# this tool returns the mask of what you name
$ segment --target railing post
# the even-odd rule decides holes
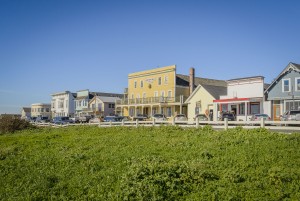
[[[228,118],[224,118],[224,129],[227,130],[228,130]]]
[[[153,120],[152,125],[155,126],[155,118],[153,118]]]
[[[261,123],[260,121],[260,126],[261,128],[265,128],[265,119],[263,118],[260,119]]]
[[[172,121],[172,125],[175,126],[175,118],[173,117]]]
[[[136,119],[136,127],[138,127],[138,119]]]
[[[122,119],[122,126],[124,126],[124,119]]]
[[[101,121],[99,121],[98,127],[101,127]]]
[[[110,127],[112,127],[112,121],[110,119]]]
[[[196,128],[199,128],[199,118],[197,116],[196,121]]]

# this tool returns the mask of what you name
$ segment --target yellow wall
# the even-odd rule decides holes
[[[208,109],[214,109],[212,108],[214,97],[209,94],[202,86],[194,95],[190,100],[188,104],[188,119],[192,121],[195,116],[195,112],[196,104],[198,101],[201,101],[201,109],[199,110],[199,114],[205,114],[205,111]]]
[[[128,95],[129,99],[131,99],[133,94],[134,99],[135,98],[139,98],[137,97],[143,98],[143,93],[146,93],[146,97],[154,97],[155,91],[157,91],[159,98],[161,95],[162,91],[164,91],[164,97],[167,97],[168,93],[168,91],[171,91],[172,95],[170,96],[174,97],[175,95],[175,86],[176,66],[174,65],[171,66],[169,66],[148,70],[130,74],[128,76]],[[161,77],[161,85],[158,84],[159,77]],[[143,87],[141,87],[141,81],[143,81]],[[167,76],[167,82],[164,81]],[[136,88],[135,85],[135,81],[136,83]]]

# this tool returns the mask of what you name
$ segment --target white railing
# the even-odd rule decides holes
[[[198,128],[207,125],[211,125],[215,129],[223,129],[227,130],[229,128],[233,128],[239,126],[247,129],[260,128],[266,128],[272,130],[285,130],[300,131],[300,121],[266,121],[263,119],[260,121],[229,121],[226,119],[223,121],[200,121],[197,119],[194,121],[175,121],[174,119],[171,121],[158,121],[154,120],[150,121],[138,121],[140,120],[132,121],[111,122],[89,123],[76,123],[64,124],[60,125],[51,123],[32,123],[35,125],[41,127],[54,127],[58,128],[60,127],[75,126],[86,125],[102,127],[123,126],[136,126],[134,127],[143,126],[152,126],[169,125],[173,125],[173,126],[177,125],[183,127],[194,127]]]

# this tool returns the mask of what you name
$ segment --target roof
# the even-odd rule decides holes
[[[194,82],[195,87],[197,87],[199,85],[205,85],[220,86],[227,87],[227,85],[226,81],[222,80],[218,80],[205,78],[195,77]],[[189,86],[189,79],[190,77],[188,75],[176,74],[176,85],[183,86]]]
[[[116,100],[120,100],[120,98],[118,97],[112,97],[98,96],[98,98],[104,102],[115,102]]]
[[[212,98],[219,99],[220,97],[220,95],[226,95],[227,93],[227,87],[221,86],[205,85],[204,83],[203,85],[199,84],[195,90],[193,92],[188,98],[185,102],[186,103],[188,103],[190,100],[197,92],[201,87],[205,89],[209,94],[212,94],[210,95],[214,97]]]
[[[226,81],[231,81],[244,80],[254,79],[259,78],[264,79],[264,77],[262,76],[253,76],[249,77],[237,78],[228,80]]]
[[[216,99],[219,99],[221,95],[227,95],[227,87],[221,86],[206,85],[202,85],[207,91],[209,93]]]
[[[21,109],[25,112],[31,112],[31,108],[29,107],[24,107]]]
[[[265,93],[276,84],[279,79],[286,73],[292,70],[296,71],[300,71],[300,64],[298,64],[290,62],[283,70],[273,81],[265,90]]]

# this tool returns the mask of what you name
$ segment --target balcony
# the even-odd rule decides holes
[[[180,96],[176,96],[178,97],[151,97],[143,98],[125,99],[116,101],[116,105],[130,105],[143,104],[147,104],[164,103],[180,103]],[[188,97],[183,96],[183,103],[187,98]]]

